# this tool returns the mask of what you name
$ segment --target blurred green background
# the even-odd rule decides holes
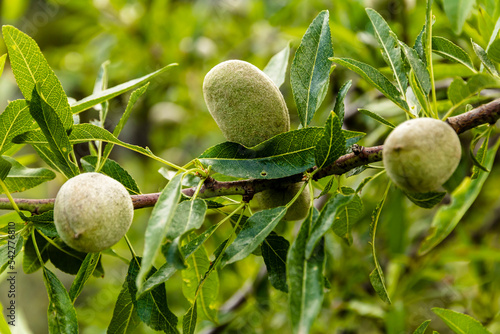
[[[350,0],[295,0],[291,1],[219,0],[192,1],[62,0],[44,1],[0,0],[0,23],[14,25],[35,39],[62,83],[67,95],[78,100],[92,93],[95,78],[102,63],[109,60],[109,87],[142,76],[171,63],[180,64],[152,81],[147,92],[135,107],[133,115],[119,138],[125,142],[150,147],[156,155],[180,165],[185,164],[211,146],[224,141],[203,100],[202,85],[204,76],[213,66],[227,59],[243,59],[263,69],[271,57],[290,43],[292,50],[290,60],[309,24],[321,10],[328,9],[335,55],[354,58],[383,69],[384,63],[364,8],[375,8],[387,21],[402,41],[412,46],[424,23],[426,1]],[[327,278],[332,286],[325,299],[322,311],[313,329],[313,333],[411,333],[423,320],[432,319],[431,327],[443,334],[450,331],[431,311],[431,307],[445,307],[470,314],[488,326],[492,333],[500,332],[500,241],[498,235],[500,224],[500,169],[495,167],[479,198],[452,235],[430,254],[419,258],[415,253],[420,242],[426,234],[435,210],[419,209],[405,199],[397,189],[392,189],[382,215],[377,242],[378,256],[385,273],[393,304],[389,306],[380,301],[370,285],[368,276],[373,268],[368,231],[371,212],[385,189],[385,176],[363,189],[364,216],[354,227],[354,243],[350,248],[332,234],[328,235]],[[322,125],[331,109],[337,91],[347,79],[354,82],[346,101],[346,128],[367,133],[361,144],[367,146],[382,144],[388,130],[355,111],[361,107],[376,112],[397,123],[405,119],[404,114],[352,72],[338,66],[332,73],[328,94],[312,125]],[[105,278],[91,279],[76,303],[81,333],[105,333],[111,318],[113,307],[124,280],[127,264],[116,257],[104,256]],[[285,295],[263,283],[237,312],[221,315],[221,319],[232,319],[226,333],[289,333]],[[458,32],[452,29],[439,0],[433,6],[435,18],[434,34],[449,38],[472,54],[470,38],[485,48],[489,38],[487,33],[500,14],[494,0],[478,0],[462,31]],[[19,333],[46,333],[47,298],[40,271],[25,276],[18,261],[19,321],[30,328],[20,329]],[[143,193],[160,191],[167,181],[157,171],[161,166],[156,162],[120,148],[114,148],[112,155],[136,180]],[[219,272],[220,286],[219,301],[221,305],[249,280],[253,280],[263,263],[261,257],[252,256]],[[189,305],[181,293],[182,277],[179,273],[167,283],[168,305],[180,317]],[[0,111],[11,101],[22,97],[8,64],[0,80]],[[446,99],[446,89],[454,75],[469,76],[470,72],[442,61],[444,66],[436,66],[439,98]],[[129,236],[137,253],[143,252],[142,238],[150,209],[138,210]],[[17,196],[39,198],[54,197],[63,180],[58,179]],[[112,130],[125,108],[128,94],[112,100],[106,126]],[[288,104],[293,128],[299,126],[288,77],[281,89]],[[206,246],[210,254],[228,236],[230,226],[220,230]],[[470,160],[465,155],[454,180],[459,180],[469,172]],[[278,226],[279,232],[291,241],[297,230],[297,225]],[[354,186],[372,172],[366,171],[358,177],[343,179],[344,184]],[[116,252],[126,258],[131,257],[124,241],[116,245]],[[40,164],[27,148],[23,151],[25,162]],[[208,216],[204,226],[209,226],[222,217],[214,212]],[[97,110],[82,113],[82,121],[96,118]],[[58,275],[68,287],[73,277],[57,271]],[[5,305],[6,295],[4,282],[0,287],[0,299]],[[142,325],[136,333],[151,333],[150,329]],[[471,135],[465,134],[461,138],[466,148]],[[76,151],[81,156],[88,154],[84,145]],[[213,324],[203,321],[198,328],[210,328]],[[7,51],[0,39],[0,56]]]

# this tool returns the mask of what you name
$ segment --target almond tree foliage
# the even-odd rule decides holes
[[[494,21],[490,15],[481,28],[481,33],[488,33],[487,42],[471,39],[469,52],[449,39],[433,34],[433,2],[428,1],[420,33],[412,45],[403,42],[391,29],[384,17],[372,8],[365,11],[387,68],[378,69],[361,60],[335,56],[328,11],[321,11],[307,29],[289,64],[291,50],[289,46],[270,60],[264,71],[280,86],[284,83],[287,67],[300,126],[250,148],[228,141],[208,148],[200,155],[180,166],[144,147],[118,139],[138,99],[147,93],[148,85],[160,76],[168,76],[175,64],[168,65],[147,75],[107,89],[107,67],[103,66],[97,76],[93,94],[78,101],[69,100],[60,82],[34,40],[14,26],[2,26],[2,35],[9,54],[0,57],[0,76],[5,63],[9,62],[24,99],[11,101],[0,116],[0,186],[5,197],[0,200],[0,208],[15,211],[2,217],[0,263],[4,273],[13,261],[13,249],[26,274],[42,271],[49,302],[48,315],[49,333],[78,333],[79,321],[74,305],[88,281],[105,274],[102,257],[118,256],[112,250],[86,254],[74,251],[62,242],[53,224],[53,199],[14,199],[11,194],[34,188],[59,176],[67,179],[84,172],[100,172],[121,182],[131,194],[135,209],[153,207],[145,231],[142,252],[126,238],[131,253],[127,260],[129,267],[109,321],[107,333],[131,333],[144,324],[153,330],[169,333],[195,333],[200,327],[229,328],[237,321],[227,310],[220,315],[219,276],[252,257],[259,258],[263,269],[239,302],[254,296],[264,315],[272,306],[264,303],[272,292],[285,296],[288,319],[284,328],[294,333],[306,333],[336,328],[336,319],[343,323],[342,315],[336,313],[334,319],[325,319],[324,312],[336,307],[335,293],[343,290],[342,311],[355,310],[359,315],[377,319],[385,318],[385,324],[366,328],[375,332],[391,332],[405,315],[401,308],[404,292],[421,282],[404,281],[407,286],[397,287],[403,275],[431,257],[454,231],[480,194],[492,169],[500,142],[495,124],[500,115],[498,64],[500,60],[500,19]],[[432,117],[445,121],[458,133],[473,134],[469,144],[463,149],[462,166],[439,192],[421,193],[402,192],[391,183],[381,164],[383,146],[361,146],[369,134],[345,129],[345,99],[356,84],[348,80],[336,91],[337,97],[329,115],[319,121],[324,126],[310,126],[326,96],[335,67],[348,69],[376,89],[400,115],[392,120],[368,107],[358,109],[361,114],[379,124],[374,128],[384,136],[399,123],[411,118]],[[254,212],[250,202],[255,193],[280,185],[305,181],[317,200],[305,219],[294,226],[282,219],[295,199],[283,206]],[[404,223],[404,217],[383,215],[388,205],[404,207],[411,204],[432,212],[432,222],[412,232],[418,234],[405,259],[398,240],[389,241],[394,260],[378,257],[377,230],[384,225],[394,228]],[[114,146],[121,146],[157,162],[168,181],[161,192],[144,194],[130,172],[109,157]],[[441,307],[428,306],[455,333],[491,333],[500,329],[497,300],[480,320],[463,313]],[[339,281],[327,274],[339,256],[358,256],[360,261],[370,261],[371,271],[361,273],[371,286]],[[125,111],[112,131],[105,126],[110,100],[127,92],[131,93]],[[473,7],[454,5],[454,1],[443,1],[443,6],[455,32],[460,32]],[[182,314],[169,308],[169,281],[182,278],[186,306]],[[31,147],[46,167],[33,168],[24,166],[19,152],[26,146]],[[437,66],[453,67],[445,94],[437,86]],[[349,290],[365,289],[380,299],[367,301],[349,300]],[[474,255],[479,271],[486,271],[488,248],[478,248]],[[68,291],[54,273],[52,266],[75,277]],[[80,120],[81,113],[97,106],[100,110],[98,119],[87,123]],[[370,252],[338,254],[358,243],[370,244]],[[412,328],[402,327],[406,331],[423,334],[437,319]],[[90,154],[77,159],[75,145],[88,145]],[[221,217],[217,223],[207,226],[206,215],[216,211]],[[366,203],[364,191],[376,192],[377,203]],[[494,291],[496,265],[485,291]],[[215,249],[205,246],[217,236],[223,240]],[[356,226],[367,210],[370,224]],[[425,278],[441,285],[441,277],[429,275]],[[496,12],[500,11],[499,3],[485,1]],[[406,232],[401,229],[390,238],[403,238]],[[358,323],[343,328],[363,330]],[[11,233],[9,222],[15,222],[15,233]],[[9,326],[3,321],[1,329],[8,332]]]

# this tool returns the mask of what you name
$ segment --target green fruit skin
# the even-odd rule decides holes
[[[70,179],[62,185],[56,197],[54,207],[54,221],[58,234],[67,245],[76,250],[83,252],[99,252],[109,248],[118,242],[128,230],[132,222],[134,211],[133,204],[129,194],[123,185],[110,177],[97,173],[84,173]]]
[[[228,60],[217,65],[208,72],[203,83],[203,92],[206,104],[212,116],[228,141],[236,142],[247,147],[252,147],[278,134],[289,131],[290,127],[289,113],[282,95],[278,88],[266,74],[250,63],[238,60]]]
[[[387,173],[394,183],[404,190],[411,192],[429,192],[435,190],[448,180],[458,166],[461,156],[461,147],[459,139],[455,131],[445,122],[431,118],[418,118],[406,121],[395,128],[385,140],[383,151],[383,160]]]
[[[303,184],[302,182],[300,183],[295,183],[283,188],[271,189],[257,193],[254,197],[259,204],[259,207],[263,209],[268,209],[284,205],[291,201]],[[305,187],[303,191],[287,211],[283,219],[289,221],[299,220],[305,218],[308,214],[311,203],[311,198],[309,190],[309,187]]]

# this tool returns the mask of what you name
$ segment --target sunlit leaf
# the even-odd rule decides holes
[[[476,71],[469,55],[460,47],[444,37],[434,36],[432,39],[432,46],[433,52],[449,60],[462,64],[470,69],[474,72]]]
[[[445,322],[448,327],[458,334],[491,334],[491,332],[481,325],[481,323],[468,315],[457,312],[450,310],[435,307],[431,310],[437,315]]]
[[[291,66],[290,74],[290,78],[294,99],[298,109],[299,117],[304,128],[309,124],[318,108],[321,104],[321,92],[328,83],[331,65],[330,57],[333,57],[333,49],[329,24],[329,12],[325,10],[318,14],[309,27],[303,37],[300,45],[297,50]]]
[[[332,111],[331,111],[324,128],[324,133],[321,137],[316,145],[315,152],[315,159],[316,165],[319,169],[332,163],[343,154],[345,153],[345,140],[342,131],[342,124],[338,116]]]
[[[19,88],[26,99],[30,102],[37,83],[39,85],[38,94],[43,96],[49,106],[54,109],[60,120],[65,130],[70,129],[73,124],[73,121],[67,97],[60,82],[47,62],[36,42],[30,37],[19,30],[12,26],[4,25],[2,29],[4,40],[8,50],[11,66]]]
[[[482,63],[489,72],[494,75],[498,75],[498,72],[494,64],[490,58],[488,56],[485,50],[480,46],[471,40],[472,45],[475,53],[481,61]]]
[[[9,162],[12,167],[4,181],[10,193],[17,192],[21,192],[35,187],[43,183],[51,180],[56,177],[55,173],[45,168],[29,168],[22,165],[14,159],[10,157],[6,156],[2,156],[2,158]],[[1,189],[0,193],[4,193]]]
[[[231,142],[226,142],[212,147],[206,150],[198,159],[204,164],[212,166],[212,170],[225,175],[246,178],[264,179],[279,178],[288,176],[303,172],[315,165],[315,147],[319,139],[323,134],[323,128],[310,127],[298,130],[295,130],[280,134],[251,148],[247,148],[239,144]]]
[[[85,258],[71,286],[69,293],[70,298],[73,303],[77,297],[78,297],[87,281],[93,273],[99,261],[100,255],[99,251],[98,253],[88,253]]]
[[[263,71],[267,75],[268,75],[278,88],[284,83],[287,69],[289,56],[290,52],[290,48],[289,43],[286,47],[272,57],[266,66]]]
[[[13,146],[12,139],[16,136],[32,129],[36,124],[35,120],[31,116],[28,105],[26,100],[16,100],[11,102],[10,102],[5,110],[0,116],[0,153],[3,153]]]
[[[475,0],[443,0],[443,5],[445,13],[449,20],[454,31],[456,35],[460,34],[463,28],[463,26],[473,7],[475,3]]]
[[[383,124],[391,128],[395,128],[395,125],[389,121],[377,114],[365,109],[360,108],[359,110],[358,108],[358,112],[371,118],[382,124]]]

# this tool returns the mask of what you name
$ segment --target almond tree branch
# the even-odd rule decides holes
[[[272,188],[279,188],[292,183],[296,183],[304,180],[304,175],[301,173],[283,178],[266,180],[254,179],[221,182],[208,177],[198,194],[198,198],[208,198],[231,195],[242,195],[244,200],[249,201],[255,193]],[[317,180],[332,175],[341,175],[355,168],[375,162],[381,161],[383,146],[368,147],[354,146],[353,152],[342,156],[330,165],[321,169],[314,174],[314,179]],[[448,118],[446,122],[459,134],[483,124],[495,124],[500,117],[500,98],[460,115]],[[14,199],[20,210],[29,211],[36,214],[52,210],[54,205],[54,198],[50,199]],[[159,193],[131,195],[135,209],[154,206],[158,199]],[[13,210],[12,205],[7,198],[0,198],[0,210]],[[190,197],[196,192],[195,188],[183,189],[183,194]]]

